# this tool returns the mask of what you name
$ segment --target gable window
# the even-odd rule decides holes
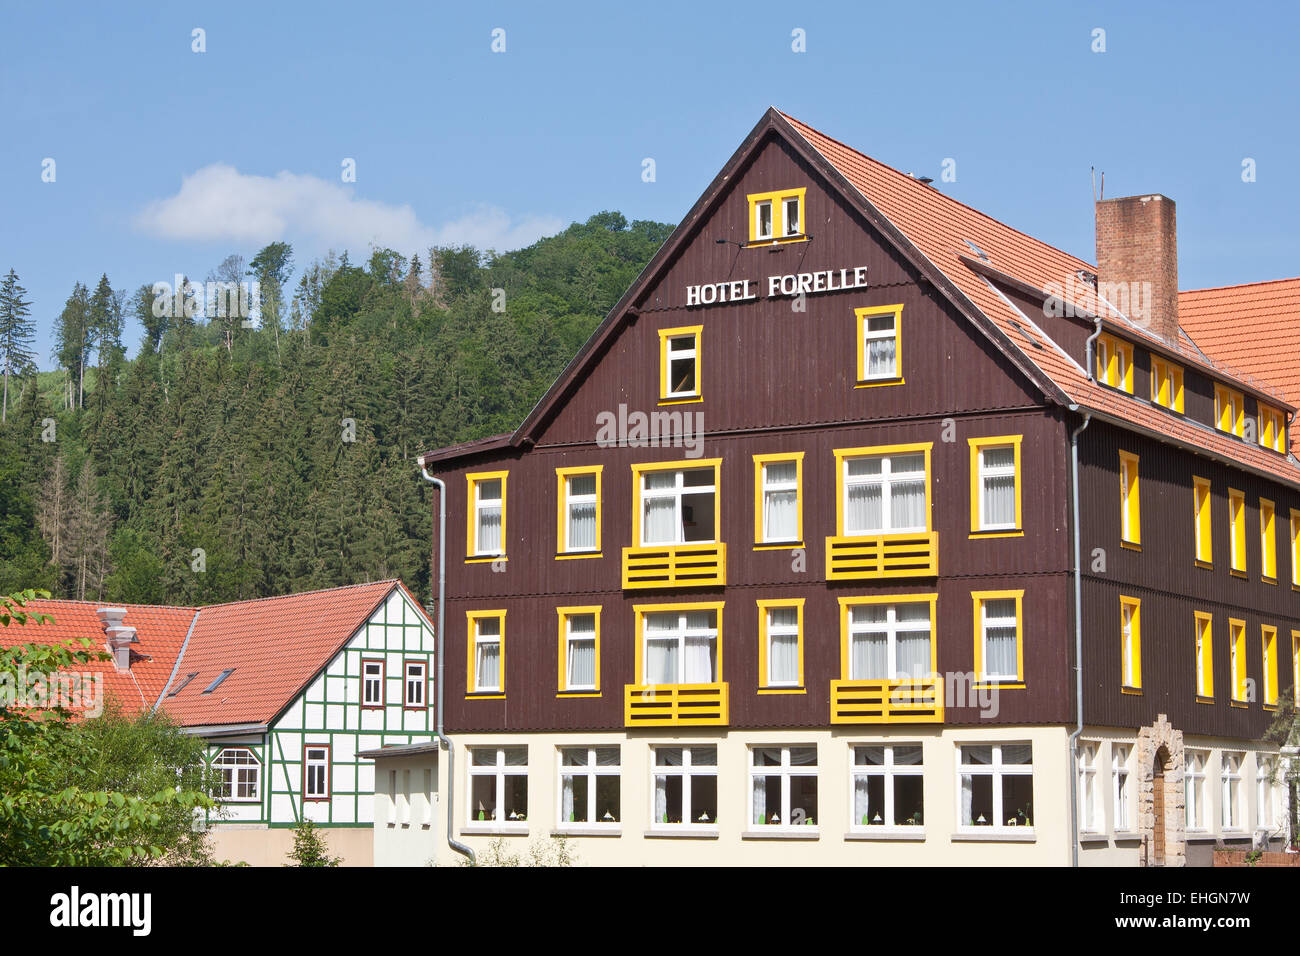
[[[362,709],[381,708],[385,705],[385,664],[383,660],[362,660]]]
[[[472,695],[503,693],[504,651],[503,640],[506,611],[501,610],[467,612],[467,629],[470,639],[467,643],[468,657],[468,669],[467,692]]]
[[[1268,706],[1277,706],[1278,700],[1277,628],[1273,626],[1262,626],[1263,698],[1263,705]]]
[[[468,771],[470,793],[467,808],[471,822],[491,822],[508,828],[513,824],[524,830],[528,812],[527,773],[528,755],[526,746],[512,747],[471,747]]]
[[[1122,664],[1122,688],[1127,691],[1138,691],[1141,687],[1141,638],[1140,599],[1128,597],[1121,595],[1121,642]]]
[[[1258,438],[1259,444],[1281,454],[1286,454],[1288,448],[1286,430],[1286,415],[1281,411],[1259,402],[1258,421]]]
[[[659,331],[660,349],[660,404],[701,400],[700,371],[702,326],[663,329]]]
[[[1244,492],[1230,488],[1229,493],[1230,541],[1230,555],[1231,573],[1242,577],[1246,576],[1246,533],[1245,500]]]
[[[598,606],[557,607],[559,630],[559,693],[581,692],[595,695],[599,694],[599,619],[602,608]]]
[[[976,534],[988,532],[999,533],[1019,533],[1022,527],[1021,504],[1021,435],[969,439],[971,479],[971,533]]]
[[[1221,772],[1222,798],[1221,803],[1222,823],[1223,829],[1240,829],[1242,825],[1241,790],[1241,764],[1244,754],[1225,752],[1221,756]]]
[[[560,749],[561,774],[560,829],[578,824],[616,829],[621,819],[620,768],[620,748],[616,745],[597,747],[568,747]]]
[[[427,663],[423,661],[406,661],[404,667],[404,707],[408,709],[426,709]]]
[[[260,762],[249,748],[226,747],[222,749],[212,761],[212,765],[220,775],[218,799],[233,802],[255,802],[260,800]]]
[[[848,680],[897,680],[927,677],[935,672],[934,618],[935,598],[931,595],[899,595],[898,599],[840,598],[845,636],[842,652],[842,666]]]
[[[1102,383],[1133,395],[1133,345],[1109,335],[1101,335],[1097,342],[1097,379]]]
[[[330,745],[306,745],[304,749],[303,772],[303,799],[310,801],[328,801],[330,797]]]
[[[852,771],[853,809],[851,828],[855,830],[869,830],[873,828],[917,827],[916,833],[924,824],[924,772],[922,747],[918,744],[854,746]]]
[[[639,546],[674,545],[697,543],[713,543],[719,540],[720,518],[717,493],[720,459],[702,460],[694,467],[676,467],[684,463],[632,465],[637,499],[634,512],[634,539]]]
[[[1267,499],[1259,498],[1259,522],[1261,557],[1261,577],[1266,583],[1277,584],[1277,559],[1274,503]]]
[[[806,187],[747,195],[749,210],[749,245],[805,239],[805,203]]]
[[[931,443],[835,451],[839,466],[838,522],[841,536],[859,536],[896,532],[925,532],[930,528],[930,461]]]
[[[1098,790],[1097,775],[1097,765],[1098,743],[1082,743],[1078,752],[1079,829],[1084,832],[1093,833],[1100,831],[1104,827]]]
[[[960,828],[990,828],[1033,827],[1033,786],[1032,745],[1028,743],[1006,744],[963,745],[959,747],[960,803]]]
[[[776,545],[788,547],[802,543],[802,509],[801,505],[803,452],[789,454],[753,455],[755,471],[755,545]]]
[[[1214,697],[1213,675],[1212,629],[1213,619],[1210,613],[1194,612],[1195,630],[1196,693],[1198,698],[1208,700]]]
[[[557,557],[598,557],[601,547],[600,531],[601,519],[601,477],[603,466],[556,468],[558,513],[557,518]]]
[[[504,471],[466,474],[470,506],[468,510],[467,553],[468,558],[500,558],[505,556],[506,526],[506,489],[508,473]]]
[[[721,652],[719,640],[721,604],[703,605],[682,605],[669,609],[654,609],[639,605],[636,610],[643,654],[640,661],[642,679],[637,684],[654,685],[709,684],[719,682]]]
[[[818,773],[817,748],[813,746],[751,747],[750,788],[750,824],[759,827],[815,826],[818,818]]]
[[[804,598],[789,600],[757,600],[760,617],[761,639],[759,662],[759,692],[803,692],[803,654],[802,635]]]
[[[1208,756],[1207,752],[1187,750],[1186,754],[1185,771],[1185,804],[1186,824],[1187,830],[1204,830],[1206,826],[1205,806],[1206,802],[1206,774],[1205,767]]]
[[[1131,825],[1129,815],[1130,798],[1129,791],[1129,768],[1128,763],[1129,749],[1127,745],[1112,744],[1111,752],[1114,807],[1114,830],[1119,831],[1128,830]]]
[[[1244,397],[1242,393],[1219,384],[1215,384],[1215,413],[1217,429],[1244,439]]]
[[[1196,563],[1204,568],[1212,567],[1212,501],[1210,480],[1194,477],[1194,526]]]
[[[1167,360],[1151,355],[1151,399],[1153,403],[1180,413],[1184,412],[1183,377],[1183,369]]]
[[[652,747],[654,758],[654,776],[652,828],[662,827],[711,826],[716,824],[718,813],[718,775],[716,746],[692,747]]]
[[[1230,658],[1230,672],[1232,688],[1232,703],[1247,704],[1248,692],[1248,678],[1246,662],[1246,626],[1244,621],[1230,618],[1229,624]]]
[[[1008,591],[984,591],[972,592],[975,624],[975,670],[977,683],[1023,684],[1022,601],[1024,590]]]
[[[904,381],[901,369],[901,323],[902,303],[855,309],[858,348],[857,365],[857,381],[859,386],[879,384],[900,384]]]
[[[1141,546],[1140,517],[1139,462],[1138,456],[1121,450],[1119,454],[1121,518],[1121,545]]]

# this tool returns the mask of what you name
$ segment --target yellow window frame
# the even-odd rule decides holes
[[[1123,450],[1119,451],[1120,464],[1121,546],[1137,550],[1141,550],[1140,495],[1139,456]],[[1127,523],[1127,535],[1124,529]]]
[[[1286,454],[1287,450],[1285,416],[1282,411],[1260,402],[1258,406],[1258,438],[1259,444],[1281,454]]]
[[[1275,507],[1274,501],[1260,497],[1259,502],[1259,521],[1261,556],[1261,579],[1266,583],[1277,585],[1277,561]]]
[[[714,683],[724,683],[723,657],[724,635],[723,627],[724,601],[642,605],[633,605],[635,627],[635,641],[634,682],[636,686],[645,686],[644,659],[645,652],[644,633],[644,619],[647,614],[662,613],[675,613],[697,611],[715,611],[715,617],[717,674]],[[680,685],[655,685],[659,686],[682,686]]]
[[[1229,618],[1230,671],[1230,677],[1232,684],[1231,699],[1230,703],[1235,706],[1246,706],[1248,671],[1246,659],[1246,625],[1245,620]]]
[[[1194,647],[1194,661],[1197,679],[1196,688],[1198,700],[1212,701],[1214,696],[1213,653],[1213,614],[1205,612],[1194,611],[1195,627],[1195,639],[1200,645],[1200,655],[1195,655],[1196,644]]]
[[[555,468],[557,483],[557,535],[556,560],[596,558],[602,557],[602,510],[603,506],[602,483],[603,465],[560,467]],[[595,545],[594,550],[570,551],[567,544],[568,513],[568,479],[587,475],[594,475],[596,488]]]
[[[1263,671],[1263,707],[1277,707],[1279,694],[1278,681],[1277,640],[1277,627],[1268,625],[1261,625],[1261,644]]]
[[[557,697],[574,698],[592,698],[601,696],[600,678],[601,674],[600,662],[601,658],[601,613],[603,608],[600,604],[587,606],[560,606],[556,608],[558,623],[558,646]],[[593,614],[595,627],[594,636],[594,688],[590,689],[570,690],[567,686],[567,626],[568,618],[584,614]]]
[[[474,699],[502,699],[506,697],[505,691],[506,631],[505,626],[506,610],[487,610],[467,611],[467,682],[466,697]],[[477,690],[476,669],[477,629],[478,620],[497,618],[499,624],[498,639],[499,645],[498,660],[499,690]]]
[[[925,499],[926,533],[933,531],[931,497],[933,472],[931,463],[933,442],[857,447],[859,448],[834,449],[833,453],[836,461],[836,536],[845,536],[844,513],[844,492],[845,462],[850,458],[875,457],[921,452],[924,456],[925,480]]]
[[[900,303],[887,305],[859,308],[855,309],[855,321],[857,348],[857,388],[865,388],[905,384],[902,361],[902,346],[901,321],[904,305]],[[894,315],[895,375],[882,377],[869,377],[867,373],[868,363],[866,340],[866,328],[869,317],[890,314]]]
[[[1291,654],[1292,688],[1294,703],[1300,707],[1300,630],[1291,630]]]
[[[754,464],[754,546],[755,550],[786,550],[803,546],[803,463],[805,453],[801,451],[789,453],[757,454],[752,456]],[[794,462],[796,469],[796,506],[797,536],[795,540],[774,542],[766,540],[764,496],[765,467],[769,464]]]
[[[1246,539],[1245,494],[1240,489],[1228,488],[1230,535],[1230,570],[1233,575],[1243,577],[1247,576]]]
[[[748,212],[748,246],[772,245],[806,241],[806,186],[758,193],[747,194]],[[799,212],[799,230],[797,234],[785,235],[784,200],[797,197]],[[758,206],[765,202],[771,203],[772,236],[760,237],[758,233]]]
[[[804,671],[804,598],[765,599],[755,600],[758,609],[760,642],[759,651],[759,683],[757,693],[764,695],[789,694],[806,694]],[[768,669],[769,636],[768,631],[768,610],[795,607],[797,619],[797,663],[798,681],[796,685],[783,685],[769,686]]]
[[[1098,338],[1097,365],[1097,378],[1101,383],[1121,390],[1131,395],[1134,391],[1133,380],[1133,360],[1134,350],[1132,345],[1112,335],[1104,334]],[[1123,357],[1123,375],[1119,375],[1119,359]]]
[[[1024,589],[1011,590],[971,591],[973,613],[974,653],[975,687],[996,687],[1002,689],[1017,689],[1026,687],[1024,674],[1023,605]],[[1015,599],[1016,614],[1017,676],[1014,681],[984,680],[984,645],[983,608],[986,601],[995,599]]]
[[[1244,393],[1216,383],[1215,388],[1215,414],[1216,426],[1219,430],[1244,439]]]
[[[486,563],[501,560],[507,560],[507,525],[508,499],[507,494],[508,470],[466,473],[468,503],[467,512],[466,563]],[[502,548],[500,552],[495,554],[480,554],[477,548],[477,486],[481,483],[497,479],[501,481],[501,536]]]
[[[714,474],[715,503],[714,512],[715,523],[713,542],[720,543],[722,493],[720,475],[721,457],[710,459],[690,459],[665,462],[631,464],[633,486],[632,503],[632,547],[652,547],[642,544],[641,530],[642,478],[648,472],[669,470],[673,471],[696,470],[712,467]],[[673,547],[671,544],[662,547]]]
[[[702,325],[661,329],[658,331],[660,364],[659,379],[659,405],[681,404],[702,402]],[[672,393],[669,376],[670,371],[668,353],[669,343],[671,339],[690,335],[694,338],[695,366],[695,388],[693,392]]]
[[[1120,594],[1120,608],[1121,690],[1125,693],[1141,693],[1142,684],[1141,667],[1141,599]],[[1131,660],[1132,682],[1126,682],[1125,667],[1124,619],[1126,611],[1129,611],[1131,649],[1128,655]]]
[[[1151,399],[1153,403],[1180,413],[1184,413],[1183,368],[1165,359],[1156,357],[1153,353],[1151,358],[1152,368],[1150,379],[1151,391]]]
[[[1193,506],[1195,562],[1199,567],[1212,568],[1213,564],[1212,505],[1212,489],[1210,480],[1198,477],[1193,477],[1194,493]]]
[[[970,503],[971,525],[970,537],[993,538],[1024,536],[1022,513],[1022,447],[1023,435],[1003,435],[968,439],[970,462]],[[1015,529],[983,529],[980,506],[982,488],[981,471],[981,456],[984,449],[1008,445],[1014,447],[1015,489]]]
[[[841,679],[848,680],[851,672],[850,663],[850,613],[852,608],[858,606],[888,604],[928,604],[930,624],[930,674],[938,674],[937,653],[938,635],[936,627],[936,612],[937,593],[920,593],[839,597],[841,640]]]

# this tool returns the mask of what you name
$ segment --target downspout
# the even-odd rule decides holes
[[[1092,415],[1085,412],[1082,423],[1071,432],[1071,464],[1072,524],[1074,580],[1076,729],[1069,735],[1069,748],[1070,808],[1074,837],[1072,841],[1072,867],[1079,867],[1080,843],[1078,803],[1078,775],[1077,771],[1078,739],[1084,729],[1082,659],[1081,561],[1078,450],[1078,437],[1089,425]],[[1072,405],[1070,411],[1078,411],[1078,405]],[[1087,349],[1091,352],[1091,338]]]
[[[444,645],[446,581],[445,569],[446,565],[446,486],[442,480],[430,474],[425,463],[421,460],[421,471],[424,479],[437,487],[439,500],[439,523],[438,588],[435,643],[436,667],[436,734],[441,746],[447,750],[447,779],[446,796],[447,814],[446,837],[449,847],[467,858],[472,866],[476,861],[474,851],[468,846],[455,840],[452,835],[454,824],[454,744],[444,733]]]

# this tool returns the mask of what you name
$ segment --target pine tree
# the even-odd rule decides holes
[[[93,346],[93,332],[90,320],[90,291],[78,281],[56,323],[57,357],[68,376],[67,408],[82,408],[84,392],[84,375],[89,351]]]
[[[18,284],[18,278],[12,267],[0,284],[0,361],[3,365],[4,376],[3,403],[0,407],[0,423],[7,423],[7,418],[10,378],[34,367],[35,354],[31,347],[34,336],[34,323],[30,317],[30,301],[25,299],[26,290]]]
[[[69,530],[71,524],[72,504],[67,485],[67,470],[63,455],[57,455],[49,474],[39,488],[36,505],[36,515],[37,527],[50,552],[50,562],[57,570],[60,583],[70,562],[71,550]]]
[[[93,590],[96,599],[102,597],[104,580],[109,572],[108,545],[111,518],[105,501],[97,489],[97,483],[89,456],[84,462],[72,495],[68,533],[75,600],[85,600]]]

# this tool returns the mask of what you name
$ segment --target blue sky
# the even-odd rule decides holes
[[[180,271],[200,280],[230,252],[250,257],[272,238],[291,241],[301,266],[331,247],[364,259],[373,239],[409,255],[431,241],[511,248],[607,208],[638,218],[677,222],[770,104],[892,165],[939,179],[944,159],[955,159],[956,181],[935,185],[977,208],[1085,258],[1093,258],[1090,166],[1106,172],[1106,196],[1161,191],[1178,202],[1181,287],[1192,288],[1300,275],[1298,86],[1292,46],[1300,20],[1294,5],[1126,4],[697,3],[381,3],[9,4],[0,11],[0,273],[15,268],[34,302],[41,368],[52,368],[50,329],[75,281],[93,285],[103,271],[118,288],[169,280]],[[356,183],[340,181],[345,158],[356,160]],[[1256,160],[1256,182],[1241,181],[1244,158]],[[791,51],[794,29],[806,31],[806,53]],[[656,181],[642,181],[642,159],[655,159]],[[206,53],[192,52],[194,28],[205,30]],[[505,30],[505,53],[490,50],[495,28]],[[45,158],[55,159],[55,182],[41,181]],[[1105,53],[1092,52],[1095,28],[1105,29]],[[140,332],[131,325],[125,338],[134,353]]]

